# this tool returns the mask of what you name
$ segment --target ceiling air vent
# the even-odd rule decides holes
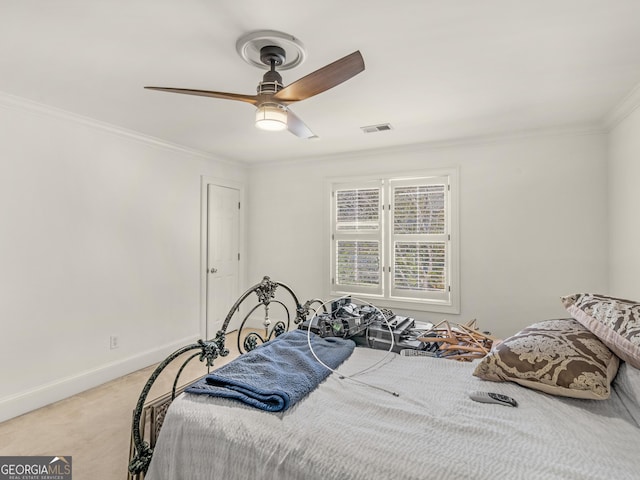
[[[360,127],[363,132],[366,133],[372,133],[386,131],[392,130],[392,126],[388,123],[384,123],[386,124],[382,124],[366,126]]]

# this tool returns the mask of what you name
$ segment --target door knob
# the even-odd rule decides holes
[[[213,267],[210,269],[210,273],[217,273],[218,269],[217,271],[217,268]]]

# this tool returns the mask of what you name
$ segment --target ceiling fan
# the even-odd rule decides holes
[[[203,90],[146,86],[145,89],[241,101],[257,106],[255,123],[258,128],[266,130],[282,130],[287,129],[296,136],[307,139],[317,137],[303,121],[290,110],[289,104],[306,99],[330,89],[353,77],[364,70],[364,61],[360,52],[356,51],[301,78],[285,87],[282,82],[282,78],[275,68],[285,63],[286,53],[283,48],[277,45],[267,45],[260,48],[260,61],[269,67],[269,71],[264,74],[263,79],[258,85],[256,95],[250,95]]]

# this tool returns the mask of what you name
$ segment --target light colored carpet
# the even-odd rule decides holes
[[[71,456],[73,463],[73,480],[97,479],[104,480],[126,480],[129,453],[132,413],[144,384],[157,365],[153,365],[89,390],[0,424],[0,456],[27,455],[50,456]],[[147,398],[151,400],[170,390],[174,375],[179,366],[174,362],[157,381]],[[195,358],[182,374],[180,384],[188,383],[206,373],[206,367]],[[216,369],[235,357],[231,354],[214,362]],[[230,350],[235,351],[235,338],[230,333],[226,343]]]

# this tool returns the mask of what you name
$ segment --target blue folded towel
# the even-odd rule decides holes
[[[244,354],[188,387],[187,392],[235,399],[262,410],[274,412],[284,411],[304,397],[332,372],[316,360],[308,346],[307,331],[301,330],[292,330]],[[312,348],[319,359],[334,370],[350,356],[356,346],[352,340],[332,337],[324,338],[310,332]]]

